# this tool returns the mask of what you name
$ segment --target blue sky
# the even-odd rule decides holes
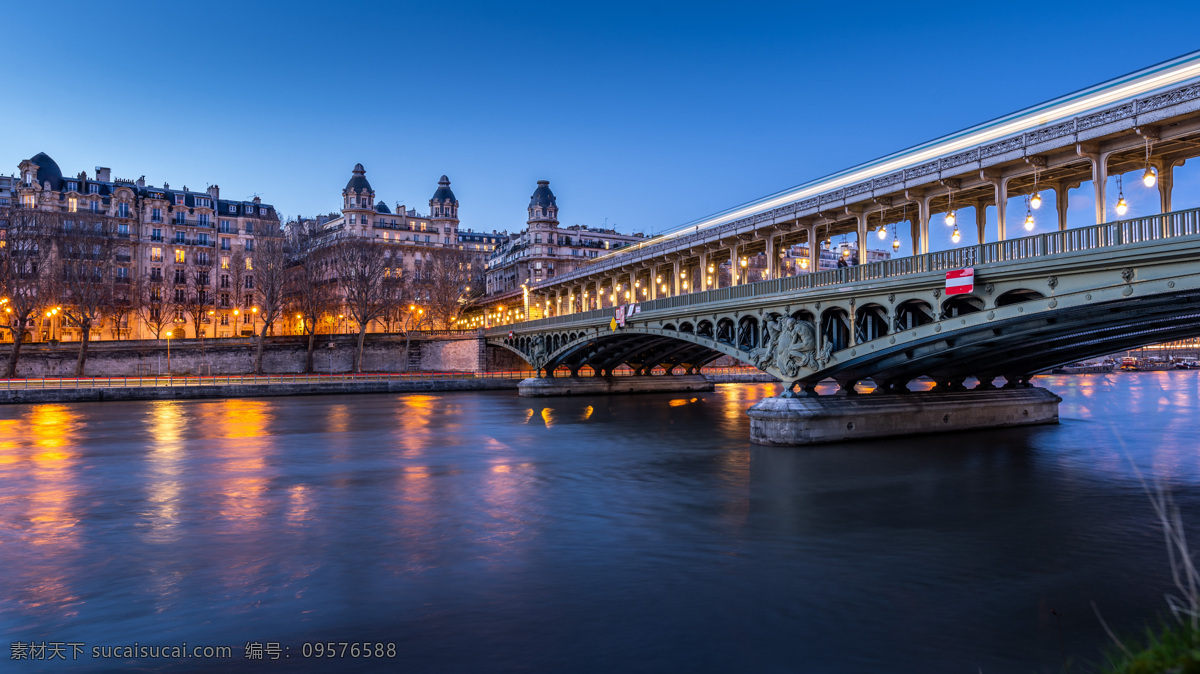
[[[12,173],[20,160],[45,150],[68,174],[107,165],[115,175],[198,189],[215,182],[230,199],[258,194],[289,217],[335,210],[354,163],[362,162],[380,198],[425,209],[439,176],[448,173],[460,202],[463,228],[519,230],[536,180],[547,178],[559,199],[561,221],[653,233],[1106,79],[1200,48],[1200,2],[943,4],[739,3],[397,3],[357,2],[124,3],[110,10],[93,3],[57,3],[57,21],[36,3],[8,3],[1,32],[12,61],[0,116],[0,159]],[[1200,169],[1192,163],[1177,171],[1176,207],[1200,206]],[[1072,194],[1071,224],[1087,224],[1092,212],[1086,189]],[[1157,203],[1136,181],[1129,181],[1131,216]],[[1025,215],[1015,202],[1010,208],[1010,231]],[[934,229],[933,249],[951,246]],[[1048,224],[1054,211],[1049,199],[1041,212]]]

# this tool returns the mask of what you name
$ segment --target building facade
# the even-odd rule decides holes
[[[519,290],[523,285],[548,279],[573,271],[605,253],[644,240],[643,234],[625,235],[610,229],[600,229],[577,225],[560,227],[556,198],[549,186],[549,181],[540,180],[530,199],[526,229],[508,237],[491,254],[487,262],[486,279],[488,295],[501,295]]]
[[[0,200],[9,200],[12,206],[59,214],[67,229],[103,219],[112,225],[110,235],[117,239],[114,278],[117,285],[136,286],[150,305],[158,303],[168,315],[151,322],[166,326],[172,337],[226,337],[252,334],[258,328],[253,307],[255,235],[280,225],[275,208],[256,197],[248,201],[222,199],[216,184],[202,191],[148,185],[145,180],[113,179],[109,168],[97,167],[92,177],[85,172],[66,178],[57,163],[43,152],[18,164],[19,174],[0,186]],[[156,336],[148,321],[150,314],[132,310],[115,324],[92,326],[91,339],[148,339]],[[28,335],[35,340],[79,341],[79,329],[58,315],[40,318]]]

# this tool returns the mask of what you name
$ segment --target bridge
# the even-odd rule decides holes
[[[727,284],[739,285],[738,260],[764,254],[768,279],[782,278],[779,252],[797,244],[808,244],[807,269],[818,270],[820,243],[842,235],[854,238],[860,251],[867,250],[872,232],[883,234],[885,248],[903,227],[912,241],[912,256],[927,253],[950,240],[949,215],[974,210],[973,223],[957,218],[965,236],[983,244],[988,231],[1000,242],[1028,232],[1009,232],[1009,209],[1017,200],[1054,195],[1055,212],[1036,211],[1035,232],[1067,229],[1066,203],[1077,189],[1092,189],[1096,216],[1089,224],[1103,224],[1124,215],[1111,177],[1131,172],[1154,174],[1154,198],[1161,212],[1171,212],[1175,169],[1200,154],[1200,51],[1110,81],[833,174],[683,226],[638,245],[608,255],[579,270],[529,286],[523,299],[523,316],[536,318],[581,312],[634,301],[706,291],[721,285],[720,265],[732,267]],[[496,299],[511,308],[514,298]]]
[[[1057,421],[1057,397],[1030,384],[1033,373],[1094,356],[1195,335],[1200,327],[1200,209],[1171,211],[1172,170],[1200,153],[1200,56],[1199,52],[930,143],[795,191],[734,211],[738,220],[715,219],[530,290],[534,305],[545,307],[544,318],[486,329],[488,343],[518,353],[538,370],[539,378],[522,386],[523,395],[599,392],[615,367],[626,366],[640,374],[646,390],[692,387],[701,368],[724,354],[748,362],[783,382],[783,396],[752,407],[752,438],[772,444],[797,444],[899,433]],[[868,227],[888,227],[911,208],[915,251],[912,256],[816,272],[817,237],[855,230],[864,251]],[[1137,169],[1158,189],[1160,214],[1123,220],[1109,218],[1108,175]],[[1011,195],[1034,196],[1047,187],[1058,192],[1057,228],[1016,239],[1006,235],[1004,209]],[[930,215],[953,212],[956,205],[975,205],[980,243],[928,253]],[[731,265],[758,245],[770,264],[767,280],[709,289],[705,267],[725,256]],[[1068,230],[1065,219],[1066,192],[1091,177],[1098,224]],[[797,238],[808,240],[813,272],[786,276],[775,266],[776,252]],[[975,283],[970,293],[946,295],[946,272],[973,268]],[[988,199],[998,215],[998,241],[982,243]],[[926,376],[938,383],[932,394],[909,395],[909,381]],[[614,326],[618,305],[638,299],[647,296],[621,326]],[[841,396],[816,396],[817,382],[835,379]],[[893,172],[848,185],[844,181],[886,169]],[[858,396],[858,383],[872,381],[874,394]],[[805,199],[781,205],[779,200],[798,195]],[[950,148],[954,155],[928,158]],[[598,377],[578,377],[585,368]]]
[[[910,380],[926,375],[949,390],[960,389],[968,376],[986,383],[1000,376],[1011,382],[1026,382],[1033,373],[1094,356],[1195,334],[1200,327],[1200,305],[1195,304],[1200,282],[1200,208],[808,274],[644,302],[622,327],[611,329],[616,309],[606,308],[490,329],[485,334],[489,343],[516,352],[546,376],[577,376],[584,367],[603,377],[622,364],[645,376],[657,368],[672,374],[693,374],[723,354],[754,364],[802,394],[812,394],[819,380],[836,379],[843,393],[852,394],[856,383],[870,378],[881,391],[900,392]],[[974,290],[968,294],[945,295],[946,271],[973,267]]]

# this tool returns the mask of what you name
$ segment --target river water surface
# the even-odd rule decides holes
[[[1200,524],[1200,377],[1190,371],[1038,378],[1064,398],[1061,425],[805,448],[749,446],[746,409],[772,385],[721,385],[715,393],[527,400],[505,392],[10,406],[0,408],[0,636],[6,641],[84,643],[86,655],[61,663],[3,660],[3,671],[315,671],[471,672],[476,671],[1059,672],[1065,659],[1096,662],[1107,641],[1090,601],[1118,631],[1131,632],[1163,611],[1170,584],[1161,534],[1132,466],[1172,487],[1189,523]],[[90,649],[135,644],[231,645],[231,660],[98,660]],[[306,642],[395,643],[395,660],[305,660]],[[246,643],[279,643],[285,657],[273,663],[244,660]]]

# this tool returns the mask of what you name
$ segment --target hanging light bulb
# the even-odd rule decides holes
[[[1031,198],[1030,202],[1030,206],[1034,209],[1039,209],[1042,202],[1042,198],[1040,196],[1040,192],[1035,192]]]
[[[894,251],[898,250],[900,246],[900,242],[899,242],[898,238],[894,238],[892,243],[892,247]]]
[[[1128,205],[1122,194],[1120,195],[1116,206],[1117,215],[1124,216],[1128,209]]]
[[[952,233],[951,238],[952,242],[956,244],[959,243],[961,237],[960,234],[959,229],[955,226]]]
[[[809,262],[807,257],[803,258],[801,258],[799,263],[802,270],[803,269],[807,269],[809,265]]]
[[[1030,211],[1027,211],[1027,215],[1024,222],[1024,226],[1027,231],[1031,231],[1034,229],[1035,225],[1034,217]]]
[[[831,245],[831,240],[828,236],[822,243],[823,248],[827,250],[829,250]]]
[[[881,227],[878,231],[878,236],[880,240],[882,240],[886,239],[887,230],[886,227]]]
[[[842,256],[848,258],[850,255],[850,251],[848,247],[844,247],[842,250]]]
[[[947,213],[945,217],[945,221],[946,225],[951,226],[956,226],[956,212],[952,210]]]
[[[1143,181],[1146,187],[1152,187],[1156,184],[1157,176],[1154,170],[1150,164],[1151,152],[1151,140],[1148,136],[1146,139],[1146,156],[1145,160],[1146,168],[1143,177]]]

